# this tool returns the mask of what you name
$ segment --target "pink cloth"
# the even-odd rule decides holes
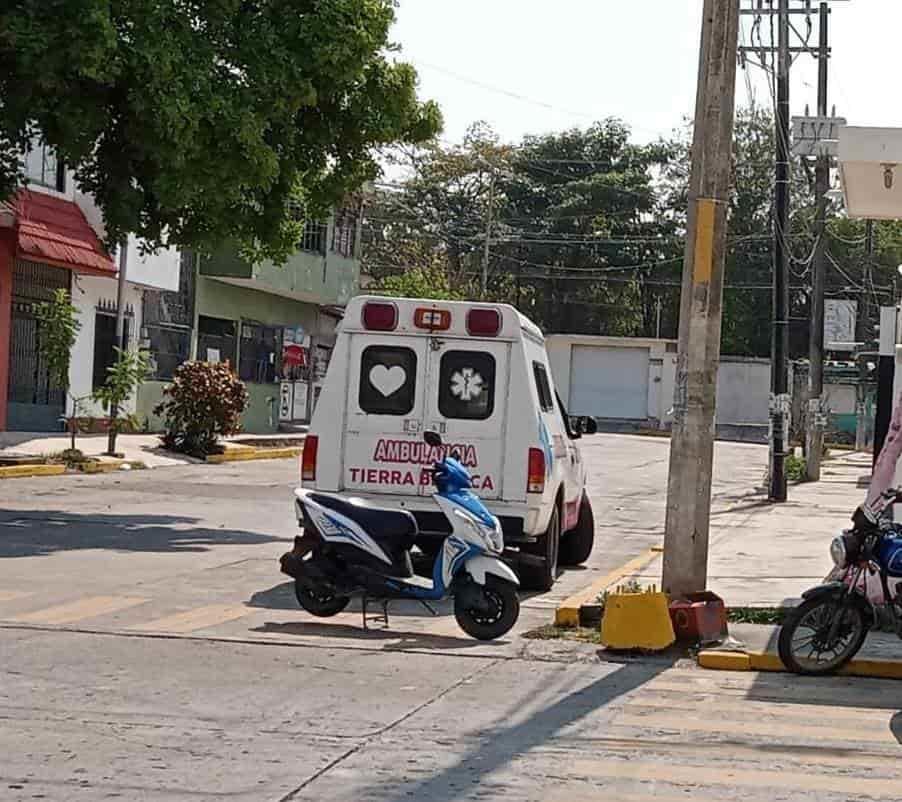
[[[894,409],[888,433],[873,470],[871,481],[865,503],[867,509],[877,512],[881,511],[885,504],[881,498],[884,492],[895,485],[896,468],[899,458],[902,453],[902,393],[900,393]]]

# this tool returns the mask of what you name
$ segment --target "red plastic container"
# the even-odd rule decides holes
[[[727,636],[727,623],[726,610],[723,600],[712,592],[707,591],[688,595],[684,598],[671,602],[669,609],[674,630],[678,640],[706,643],[720,640]]]

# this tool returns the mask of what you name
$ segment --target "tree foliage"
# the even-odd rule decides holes
[[[417,101],[415,70],[409,65],[388,59],[388,35],[395,16],[393,0],[130,0],[7,0],[0,11],[0,198],[9,196],[20,182],[21,155],[35,136],[52,146],[72,169],[82,189],[94,196],[104,215],[109,242],[133,232],[153,246],[170,242],[211,250],[230,237],[258,247],[262,254],[281,262],[295,248],[301,217],[322,212],[377,173],[373,150],[388,143],[420,143],[436,133],[442,122],[436,105]]]
[[[71,354],[81,324],[78,318],[78,310],[72,303],[68,292],[62,288],[54,291],[53,300],[39,304],[35,308],[35,313],[38,323],[37,331],[39,351],[47,368],[52,385],[64,391],[68,391]]]
[[[107,370],[107,375],[104,384],[93,393],[94,400],[113,410],[121,411],[123,406],[148,376],[150,372],[150,360],[146,351],[115,348],[115,360]],[[127,420],[118,415],[110,424],[115,434],[122,428],[123,422]]]
[[[483,124],[474,127],[461,146],[407,149],[397,161],[405,177],[373,198],[365,223],[364,269],[381,280],[413,268],[444,276],[451,290],[466,297],[478,297],[488,217],[492,217],[488,298],[513,303],[550,332],[677,337],[689,175],[690,127],[681,131],[670,141],[638,146],[631,141],[628,126],[614,119],[585,128],[528,138],[506,147]],[[734,179],[730,205],[725,279],[722,353],[767,358],[771,348],[773,259],[774,122],[770,112],[755,107],[737,110],[733,151]],[[878,306],[896,303],[897,267],[902,261],[902,222],[876,222],[870,251],[864,221],[848,220],[837,203],[827,228],[826,297],[857,299],[861,311],[858,341],[873,340]],[[793,166],[790,228],[786,237],[790,258],[790,344],[793,357],[808,356],[811,265],[815,242],[812,167],[797,160]],[[488,202],[492,176],[496,183],[491,209]]]

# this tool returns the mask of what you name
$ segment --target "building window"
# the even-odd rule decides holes
[[[458,350],[447,352],[441,357],[438,396],[438,404],[441,415],[448,419],[483,420],[490,418],[494,410],[496,363],[493,355],[482,352]]]
[[[237,342],[235,325],[234,321],[203,316],[198,317],[198,346],[197,357],[198,361],[219,362],[228,362],[234,366],[237,349]]]
[[[191,336],[190,329],[178,328],[156,325],[151,325],[144,328],[146,335],[146,345],[150,355],[151,365],[151,378],[159,380],[169,380],[173,378],[176,368],[189,359]]]
[[[327,233],[327,224],[316,220],[307,220],[305,223],[301,243],[301,250],[314,253],[325,255],[326,251]]]
[[[241,328],[240,351],[238,363],[240,379],[247,382],[263,384],[275,383],[280,375],[282,342],[282,327],[273,327],[242,321]]]
[[[60,192],[65,192],[65,169],[62,160],[57,158],[55,151],[47,145],[37,142],[27,153],[25,159],[25,175],[29,182],[53,189]]]
[[[365,348],[361,356],[361,365],[358,400],[360,409],[366,414],[400,416],[409,414],[413,409],[415,401],[417,366],[417,355],[411,348],[377,345]]]
[[[354,258],[359,216],[357,209],[345,206],[336,212],[332,239],[331,250],[344,258]]]
[[[99,311],[95,316],[93,373],[92,387],[95,391],[105,384],[109,369],[116,362],[116,354],[115,349],[120,345],[116,337],[116,316]],[[130,319],[126,316],[124,320],[125,343],[129,343],[130,329]]]

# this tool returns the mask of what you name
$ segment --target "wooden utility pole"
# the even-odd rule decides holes
[[[732,181],[732,155],[739,18],[739,0],[705,0],[704,6],[690,182],[688,220],[682,284],[679,335],[679,349],[669,471],[663,575],[663,589],[674,598],[705,589],[707,580],[707,561],[715,421],[716,382],[720,348],[723,280],[728,205]]]
[[[831,156],[825,151],[818,156],[815,175],[816,211],[816,240],[812,268],[809,362],[809,404],[807,418],[806,470],[807,478],[812,481],[820,481],[825,417],[822,398],[823,389],[824,335],[824,300],[826,261],[826,226]],[[823,119],[827,116],[828,95],[829,35],[829,8],[827,2],[821,2],[820,7],[819,37],[818,116]]]

